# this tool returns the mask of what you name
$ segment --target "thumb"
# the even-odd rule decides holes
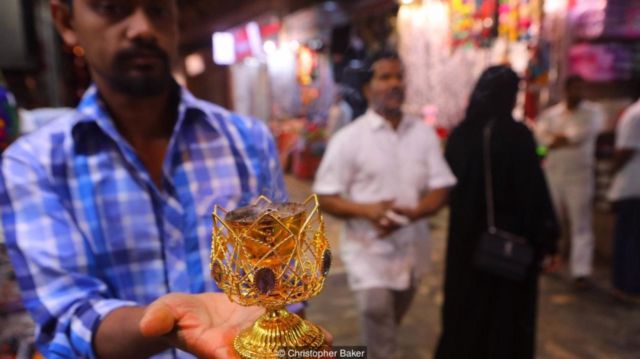
[[[386,209],[388,209],[394,206],[395,200],[391,199],[389,200],[385,200],[380,202],[380,204]]]
[[[405,213],[409,210],[407,208],[403,207],[394,206],[390,209],[393,211],[399,214],[407,214]]]
[[[139,328],[143,336],[148,337],[158,337],[167,334],[173,330],[176,319],[174,314],[169,305],[168,305],[161,300],[157,300],[148,306],[139,324]]]

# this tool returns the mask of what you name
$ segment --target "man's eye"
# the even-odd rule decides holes
[[[169,13],[170,9],[169,9],[168,5],[165,5],[156,3],[151,5],[147,8],[147,11],[150,17],[157,18],[162,18],[166,17]]]
[[[96,4],[95,8],[97,12],[103,15],[111,17],[118,17],[122,16],[127,15],[130,10],[130,6],[126,4],[122,3],[117,3],[104,1]]]

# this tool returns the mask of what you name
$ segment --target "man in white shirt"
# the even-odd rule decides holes
[[[541,116],[536,126],[536,136],[540,144],[547,147],[548,153],[544,166],[557,215],[565,222],[568,218],[571,239],[570,272],[578,286],[585,286],[587,278],[591,275],[594,246],[594,237],[592,225],[592,205],[594,194],[595,143],[603,121],[603,112],[593,104],[583,101],[580,87],[583,81],[578,77],[572,76],[567,79],[565,85],[566,100],[545,111]]]
[[[640,304],[640,99],[625,111],[616,128],[615,177],[610,190],[609,197],[613,203],[616,216],[614,243],[613,282],[618,298]]]
[[[419,278],[426,271],[429,257],[429,230],[426,218],[435,213],[447,203],[449,189],[456,181],[442,155],[438,140],[433,130],[422,122],[404,115],[401,108],[404,101],[404,68],[397,54],[390,52],[381,52],[368,61],[369,78],[363,88],[369,103],[368,111],[336,134],[331,140],[316,177],[313,190],[320,195],[320,204],[325,212],[347,219],[341,238],[341,255],[345,264],[351,289],[355,291],[362,317],[363,331],[369,358],[394,358],[395,334],[397,327],[412,301]]]

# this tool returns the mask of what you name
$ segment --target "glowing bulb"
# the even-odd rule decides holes
[[[290,50],[294,52],[298,50],[300,47],[300,43],[298,41],[294,40],[290,42],[289,41],[289,46]]]
[[[263,48],[265,53],[268,54],[272,54],[276,52],[277,51],[277,47],[274,41],[270,40],[268,40],[264,43]]]

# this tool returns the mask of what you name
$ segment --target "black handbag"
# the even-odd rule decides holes
[[[493,122],[492,120],[484,129],[484,167],[488,231],[482,234],[475,253],[474,261],[477,268],[509,280],[518,281],[524,280],[530,271],[534,261],[534,249],[527,239],[518,235],[499,229],[495,225],[495,215],[491,166],[490,144]]]

